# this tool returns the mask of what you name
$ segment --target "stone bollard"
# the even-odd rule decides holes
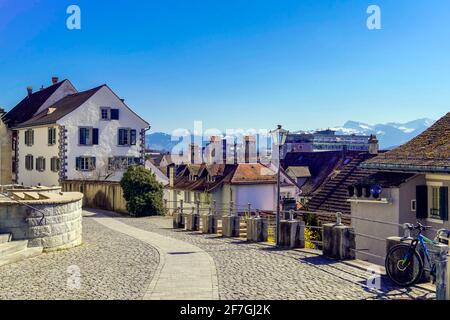
[[[199,214],[194,211],[194,208],[192,208],[192,213],[186,215],[186,230],[189,231],[199,231],[200,218]]]
[[[268,223],[267,219],[263,218],[258,215],[255,217],[253,217],[248,220],[247,227],[247,241],[256,242],[267,242],[268,238]]]
[[[176,229],[184,229],[185,226],[183,216],[182,210],[177,210],[173,215],[173,228]]]
[[[448,259],[449,247],[444,244],[437,244],[433,246],[433,261],[436,267],[436,300],[450,300],[450,285],[449,280],[450,280]]]
[[[292,220],[280,220],[280,237],[278,246],[284,248],[292,249],[295,248],[305,248],[305,240],[304,236],[305,232],[305,221],[299,221],[291,219]]]
[[[217,217],[213,214],[211,212],[211,208],[209,211],[209,214],[205,215],[202,216],[202,232],[206,234],[216,234],[218,229],[217,227],[218,225]]]
[[[240,217],[238,216],[231,215],[227,215],[222,217],[222,236],[225,237],[239,237],[240,235]]]
[[[354,228],[340,224],[323,224],[323,255],[329,257],[336,259],[341,260],[355,259],[355,248],[356,250]]]

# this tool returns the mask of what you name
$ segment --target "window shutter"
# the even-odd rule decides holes
[[[51,145],[52,143],[52,129],[50,128],[48,128],[48,144]]]
[[[96,159],[97,158],[93,157],[91,159],[91,169],[94,170],[96,169]]]
[[[81,164],[81,159],[82,158],[78,157],[76,159],[76,170],[80,170]]]
[[[31,130],[31,145],[34,145],[34,130]]]
[[[84,132],[84,128],[79,128],[79,144],[81,145],[85,145],[86,143],[86,137]]]
[[[440,216],[442,220],[447,221],[448,221],[448,187],[440,187],[440,207],[439,205],[440,211]]]
[[[130,144],[132,145],[136,145],[136,130],[131,130],[130,133]]]
[[[119,109],[111,109],[111,120],[119,120]]]
[[[97,128],[93,128],[93,145],[98,145],[99,137],[99,129]]]
[[[419,219],[423,219],[428,217],[428,188],[425,184],[421,186],[416,186],[416,217]]]

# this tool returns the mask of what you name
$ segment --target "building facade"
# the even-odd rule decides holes
[[[79,180],[112,181],[119,181],[129,165],[144,163],[145,131],[149,129],[149,124],[132,111],[106,84],[83,92],[71,93],[73,86],[65,80],[52,86],[58,86],[50,96],[52,101],[46,100],[41,106],[35,106],[36,112],[28,119],[19,123],[23,119],[16,119],[13,129],[17,138],[15,143],[17,151],[15,162],[16,166],[17,183],[27,185],[43,185],[50,186],[59,185],[62,181]],[[27,99],[33,100],[32,92]],[[18,113],[17,107],[10,112]],[[9,119],[14,120],[12,114]],[[41,90],[38,94],[43,95]],[[54,98],[55,94],[59,99]]]

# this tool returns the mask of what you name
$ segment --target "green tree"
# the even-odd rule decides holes
[[[123,190],[125,200],[127,201],[127,209],[130,214],[137,216],[143,216],[164,215],[163,195],[163,186],[157,180],[155,174],[141,166],[130,166],[124,175],[120,183]]]

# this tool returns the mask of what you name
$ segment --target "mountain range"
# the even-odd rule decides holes
[[[410,140],[431,126],[436,121],[424,118],[404,123],[393,122],[389,123],[371,125],[366,123],[354,121],[348,121],[342,126],[330,127],[329,129],[336,131],[336,134],[347,134],[366,135],[375,134],[379,140],[381,149],[391,149],[404,143]],[[170,134],[159,132],[147,134],[146,139],[147,148],[159,151],[169,151],[182,140],[172,141]]]

